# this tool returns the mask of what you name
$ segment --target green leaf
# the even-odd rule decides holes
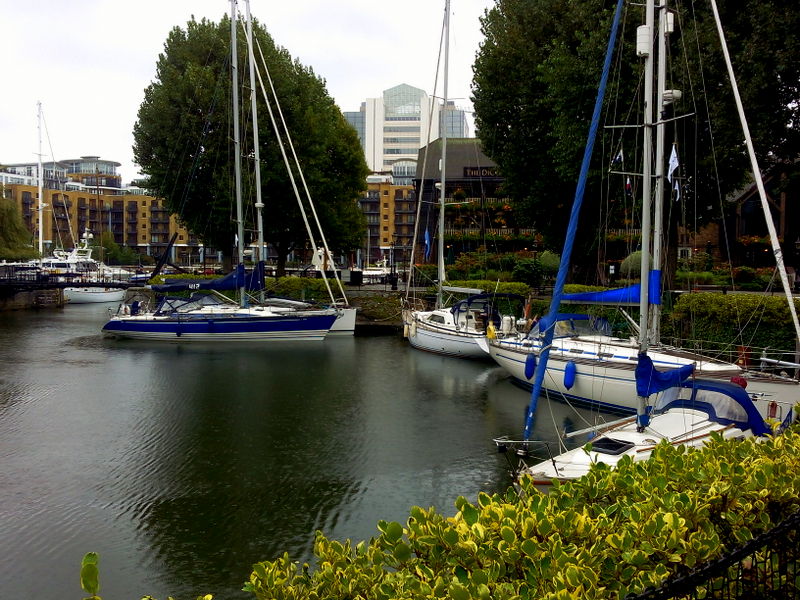
[[[399,542],[393,550],[393,555],[398,561],[403,562],[407,561],[412,555],[412,551],[410,546],[403,542]]]
[[[403,534],[403,527],[398,523],[393,521],[387,523],[385,527],[384,534],[387,540],[391,543],[397,542],[401,538]]]
[[[466,523],[471,526],[477,522],[479,514],[477,509],[473,506],[468,503],[461,506],[461,512]]]

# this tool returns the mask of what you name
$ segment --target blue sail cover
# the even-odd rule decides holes
[[[165,280],[164,284],[151,286],[153,290],[159,292],[172,292],[202,290],[231,291],[244,287],[249,291],[257,291],[264,288],[264,262],[259,262],[254,270],[248,273],[245,272],[244,265],[239,264],[235,270],[221,278],[210,280],[184,279],[170,278]]]
[[[689,377],[694,372],[694,365],[690,364],[674,369],[667,371],[658,371],[655,367],[651,358],[647,354],[643,353],[638,356],[638,362],[635,371],[637,395],[642,397],[646,397],[672,387],[679,385]]]
[[[563,294],[563,301],[568,302],[590,304],[625,305],[638,306],[640,302],[641,284],[638,283],[628,287],[600,291]],[[648,303],[657,305],[661,305],[660,271],[655,270],[650,273],[648,293]]]

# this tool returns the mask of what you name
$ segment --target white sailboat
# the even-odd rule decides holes
[[[514,477],[531,477],[537,484],[548,484],[555,480],[567,480],[585,475],[593,463],[602,462],[614,466],[624,457],[645,461],[660,442],[693,446],[703,445],[714,433],[733,439],[768,435],[771,431],[746,391],[739,384],[711,379],[689,379],[698,369],[690,362],[664,372],[656,368],[655,359],[661,355],[651,352],[647,333],[649,317],[646,282],[643,286],[638,344],[628,352],[635,353],[635,373],[632,387],[625,389],[621,387],[614,401],[618,406],[635,407],[636,417],[609,424],[592,443],[591,448],[575,448],[529,467],[524,461],[530,449],[530,436],[539,394],[545,387],[545,378],[553,379],[550,364],[554,332],[561,321],[556,319],[570,260],[584,188],[621,15],[623,0],[618,1],[590,131],[555,289],[544,332],[539,362],[532,368],[533,359],[527,358],[527,378],[535,377],[522,441],[498,438],[494,441],[502,451],[512,446],[522,458],[513,472]],[[645,35],[639,36],[638,54],[647,58],[646,72],[652,73],[652,50],[654,25],[654,0],[648,0],[645,9]],[[649,127],[645,127],[644,178],[649,178]],[[649,224],[649,186],[645,185],[643,230]],[[576,368],[568,369],[564,373],[573,378],[581,377]],[[645,119],[647,123],[652,114],[646,100]],[[645,98],[651,98],[652,87],[645,84]],[[643,257],[643,273],[649,266],[649,258]],[[647,248],[648,237],[643,234],[642,247]],[[662,33],[665,16],[662,10]],[[530,351],[529,358],[538,356]]]
[[[446,276],[444,258],[444,217],[446,198],[447,126],[441,131],[441,146],[439,196],[439,207],[437,256],[438,270],[436,306],[431,310],[421,310],[409,307],[403,310],[404,334],[413,348],[455,357],[481,359],[487,357],[479,342],[493,328],[510,332],[516,325],[515,315],[521,315],[524,298],[518,295],[484,293],[482,289],[445,286]],[[448,104],[449,31],[450,1],[446,0],[443,27],[443,106]],[[467,295],[466,299],[449,306],[445,306],[444,293]]]
[[[251,305],[248,301],[247,289],[263,289],[263,261],[248,278],[244,268],[244,227],[241,191],[241,161],[238,106],[237,28],[236,0],[231,0],[231,62],[234,154],[237,230],[237,243],[239,263],[235,271],[222,279],[209,282],[188,281],[184,283],[178,282],[161,287],[161,291],[167,291],[171,287],[193,290],[213,290],[236,289],[238,293],[238,303],[229,300],[221,294],[202,294],[188,298],[164,297],[153,310],[146,310],[136,301],[122,306],[119,312],[103,326],[103,331],[108,337],[182,342],[319,341],[324,339],[337,317],[336,309],[300,311],[294,309]],[[253,279],[260,280],[249,286]],[[153,290],[159,291],[159,287],[154,285]]]
[[[687,350],[667,346],[659,343],[657,325],[657,304],[653,318],[640,324],[637,338],[626,339],[613,337],[606,321],[582,315],[557,315],[541,321],[531,331],[519,330],[486,341],[486,349],[495,361],[523,384],[530,385],[533,370],[531,365],[539,358],[546,345],[550,350],[543,390],[572,401],[609,410],[628,412],[636,410],[635,390],[635,371],[638,353],[644,341],[656,366],[665,370],[694,364],[697,376],[729,381],[733,378],[746,380],[747,389],[763,416],[784,418],[800,396],[800,382],[796,379],[764,370],[746,369],[736,364],[715,359]],[[644,145],[642,244],[642,274],[650,272],[651,244],[650,190],[652,181],[649,156],[653,125],[657,132],[656,157],[656,226],[661,223],[659,204],[664,177],[663,121],[654,122],[652,109],[645,110]],[[791,292],[758,167],[736,87],[735,78],[728,58],[728,68],[749,150],[754,176],[760,191],[778,268],[799,340],[800,332]],[[662,57],[670,27],[666,2],[659,5],[658,47]],[[657,94],[659,110],[677,96],[676,91],[664,89],[664,70],[659,65]],[[643,275],[637,299],[642,314],[647,314],[651,294],[649,277]],[[645,80],[647,99],[652,97],[653,65],[648,65]],[[653,260],[660,261],[659,234],[653,234]],[[649,46],[636,50],[650,61],[653,54],[652,41]],[[548,328],[553,330],[552,347],[542,340]],[[782,361],[782,368],[799,369],[800,365]],[[724,35],[717,19],[720,38],[725,49]],[[645,27],[655,32],[655,23],[652,19]]]

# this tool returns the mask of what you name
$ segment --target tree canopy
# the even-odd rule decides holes
[[[17,206],[12,200],[0,197],[0,260],[8,260],[13,261],[33,259],[39,256],[38,252],[32,245],[32,236],[25,226]]]
[[[235,243],[236,224],[230,64],[230,19],[224,16],[220,23],[190,20],[185,29],[173,28],[158,59],[156,79],[146,89],[134,129],[134,156],[147,178],[146,188],[154,195],[165,199],[166,206],[207,244],[229,255]],[[289,51],[276,46],[266,30],[254,20],[253,31],[257,65],[261,49],[328,244],[336,251],[347,251],[359,247],[365,225],[356,201],[366,184],[367,168],[356,132],[346,121],[327,91],[323,80],[290,56]],[[279,266],[289,251],[307,246],[308,238],[261,90],[256,80],[262,197],[264,204],[264,238],[280,252]],[[253,127],[250,104],[250,85],[246,82],[239,93],[243,166],[243,193],[247,244],[255,239],[253,155]],[[247,43],[243,28],[239,28],[237,46],[239,77],[248,80]],[[301,195],[303,186],[295,173]]]
[[[549,247],[559,250],[572,202],[616,2],[609,0],[498,0],[481,20],[485,38],[474,63],[473,98],[477,127],[485,152],[497,163],[506,180],[507,193],[519,203],[518,220],[541,230]],[[681,89],[684,98],[667,117],[689,115],[669,122],[666,137],[677,144],[682,170],[683,195],[695,218],[701,220],[719,217],[720,203],[715,200],[740,188],[748,179],[749,163],[711,9],[705,3],[677,2],[674,6],[676,28],[670,39],[667,89]],[[753,0],[744,11],[736,2],[717,2],[761,169],[795,160],[800,149],[800,45],[795,34],[800,22],[795,3],[788,0]],[[596,142],[591,174],[584,200],[581,231],[596,231],[602,198],[618,199],[627,216],[637,211],[627,203],[624,176],[608,176],[612,158],[624,148],[625,167],[616,170],[641,172],[640,129],[606,128]],[[643,62],[635,54],[636,27],[643,23],[642,5],[626,7],[604,107],[604,126],[641,123]],[[590,235],[577,241],[588,251]]]

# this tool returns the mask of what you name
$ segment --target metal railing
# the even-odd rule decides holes
[[[624,600],[668,600],[676,598],[753,599],[769,598],[800,599],[798,560],[800,541],[800,510],[769,530],[723,556],[668,580],[659,589],[649,589],[639,594],[628,594]]]

